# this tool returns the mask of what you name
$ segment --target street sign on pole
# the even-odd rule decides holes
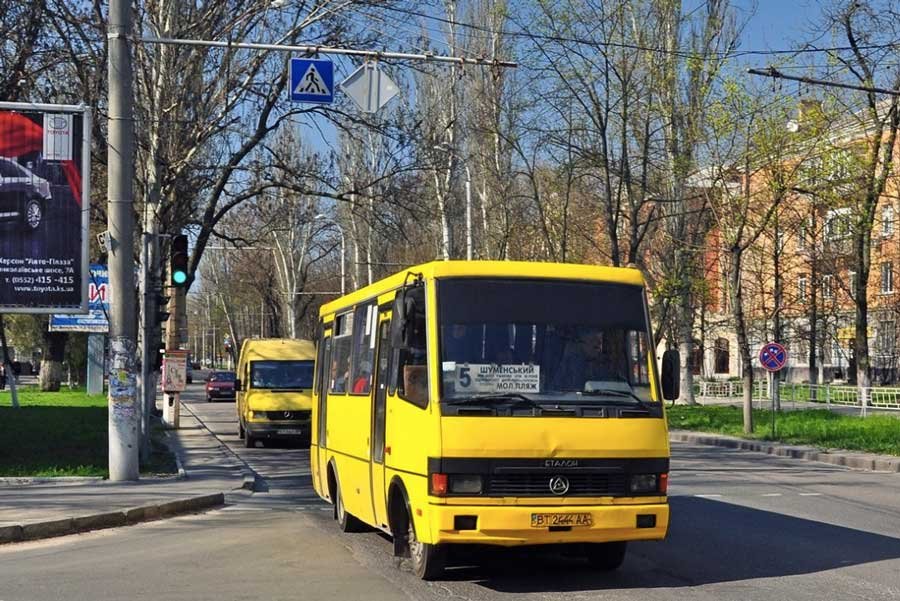
[[[341,83],[341,90],[354,101],[361,110],[370,113],[375,113],[400,92],[399,88],[394,81],[373,62],[367,62],[362,65]]]
[[[770,342],[763,345],[759,352],[759,359],[763,368],[770,372],[777,372],[785,367],[787,360],[787,351],[781,344],[774,342]]]
[[[328,60],[292,58],[290,62],[290,99],[294,102],[331,104],[334,100],[334,90],[333,63]]]

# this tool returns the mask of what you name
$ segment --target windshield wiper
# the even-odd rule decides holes
[[[633,392],[614,389],[593,389],[595,390],[581,392],[580,394],[584,396],[599,396],[608,395],[628,398],[634,401],[635,403],[648,411],[652,411],[652,408],[646,401],[642,399]]]
[[[450,399],[444,402],[450,405],[479,405],[484,404],[488,405],[504,403],[512,403],[516,405],[522,405],[540,409],[543,407],[533,399],[522,394],[518,393],[486,393],[458,399]]]

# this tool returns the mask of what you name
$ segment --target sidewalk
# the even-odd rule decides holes
[[[199,510],[224,504],[224,494],[252,486],[252,474],[242,461],[223,445],[188,412],[182,410],[179,430],[169,432],[177,455],[184,469],[184,477],[148,478],[136,482],[114,483],[102,480],[21,484],[0,484],[0,543],[62,535],[74,532],[116,526]]]

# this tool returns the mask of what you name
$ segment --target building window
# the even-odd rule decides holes
[[[822,279],[822,297],[825,299],[829,299],[833,298],[833,279],[831,275],[824,275]]]
[[[800,250],[804,250],[807,248],[808,240],[810,234],[809,219],[804,219],[799,226],[798,233],[797,248]]]
[[[892,321],[882,321],[879,325],[876,338],[876,344],[877,352],[883,355],[893,355],[895,349],[896,339],[895,323]]]
[[[849,235],[851,230],[850,213],[850,208],[843,208],[829,211],[825,220],[824,232],[826,240],[837,240],[845,238]]]
[[[894,291],[893,286],[893,277],[892,262],[881,263],[881,292],[885,294],[891,293]]]
[[[725,374],[729,373],[730,358],[729,347],[729,341],[724,338],[717,338],[715,342],[714,352],[715,374]]]
[[[801,275],[798,279],[798,300],[801,302],[806,302],[807,298],[807,291],[808,279],[806,275]]]
[[[894,210],[892,205],[887,205],[882,212],[882,237],[890,237],[893,235],[894,227]]]
[[[703,349],[698,340],[694,340],[691,356],[691,366],[692,374],[698,376],[702,374],[703,358]]]

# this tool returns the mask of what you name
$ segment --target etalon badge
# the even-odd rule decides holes
[[[568,492],[570,485],[568,479],[564,476],[555,476],[550,479],[549,486],[551,492],[556,495],[563,495]]]

